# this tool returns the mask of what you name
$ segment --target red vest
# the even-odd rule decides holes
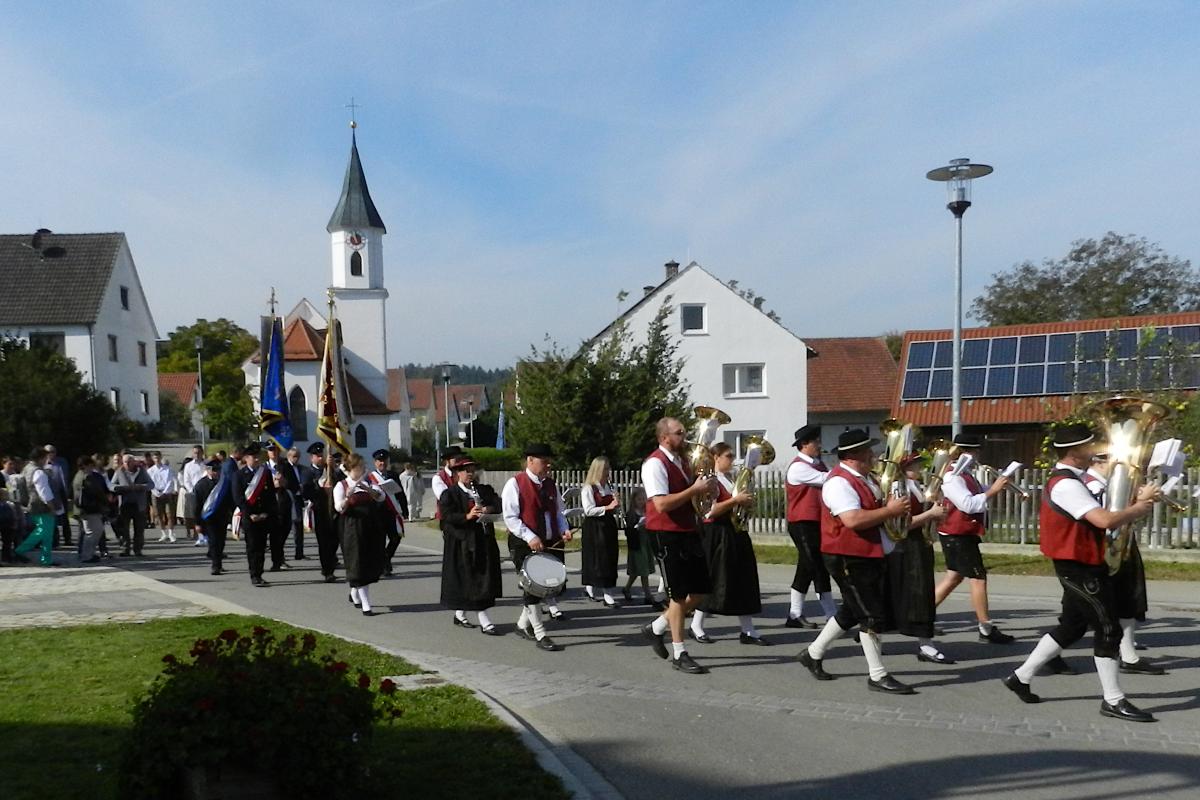
[[[951,535],[968,535],[983,536],[986,532],[986,512],[975,514],[967,514],[958,509],[950,500],[945,499],[944,504],[948,510],[948,514],[941,522],[938,528],[939,532]],[[983,491],[976,478],[968,472],[964,472],[961,476],[969,492],[973,495]]]
[[[598,507],[605,507],[612,502],[614,496],[611,494],[602,494],[598,486],[592,486],[592,493],[594,504]],[[614,511],[606,511],[605,516],[612,516],[617,513]]]
[[[645,526],[647,530],[665,532],[694,532],[697,528],[695,510],[689,501],[667,513],[658,511],[652,498],[648,498],[646,506]],[[648,458],[656,458],[663,462],[668,478],[668,494],[676,494],[685,490],[693,483],[685,461],[682,471],[664,453],[661,448],[657,448]]]
[[[910,516],[914,517],[924,512],[925,510],[925,502],[923,496],[919,496],[910,491],[909,494]]]
[[[552,477],[542,478],[540,485],[534,482],[524,470],[516,475],[516,479],[519,496],[520,517],[525,526],[536,532],[541,540],[553,540],[560,537],[559,522],[558,493]],[[546,517],[548,513],[550,519],[551,531],[546,531]]]
[[[842,524],[839,518],[833,516],[826,505],[821,503],[821,553],[876,558],[882,558],[884,554],[882,548],[880,527],[874,527],[859,532]],[[881,507],[870,487],[864,479],[855,475],[840,465],[830,471],[830,481],[837,475],[847,480],[858,496],[863,510],[873,510]]]
[[[794,485],[785,481],[786,495],[786,520],[790,522],[807,521],[814,522],[821,519],[821,487],[806,484]],[[819,472],[827,472],[828,468],[818,459],[809,465]],[[790,463],[794,464],[803,460],[798,456]]]
[[[718,480],[717,485],[717,496],[714,503],[725,502],[732,498],[732,494],[726,489],[723,483]],[[723,514],[709,519],[723,519],[728,518],[732,511],[732,508]]]
[[[1095,566],[1105,564],[1106,539],[1105,532],[1084,519],[1076,520],[1067,512],[1052,503],[1051,494],[1053,487],[1061,480],[1080,480],[1071,470],[1060,469],[1052,472],[1043,493],[1040,511],[1040,550],[1050,559],[1075,561]]]

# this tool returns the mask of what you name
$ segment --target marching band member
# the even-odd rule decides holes
[[[525,448],[526,469],[506,481],[501,494],[504,520],[509,532],[508,543],[513,564],[518,572],[531,554],[544,552],[561,561],[566,559],[562,546],[571,536],[559,493],[550,472],[553,453],[548,444],[534,443]],[[517,623],[517,630],[524,638],[535,640],[538,648],[547,651],[558,651],[563,649],[546,635],[539,610],[540,597],[524,592],[523,601],[524,607]],[[552,602],[548,602],[551,618],[558,620],[566,617]]]
[[[582,528],[582,583],[589,599],[603,602],[607,608],[620,608],[613,596],[617,582],[617,564],[619,552],[617,519],[620,512],[620,499],[608,484],[611,470],[607,457],[597,457],[592,461],[580,492],[580,499],[584,517]],[[596,589],[603,591],[603,598],[596,596]]]
[[[990,621],[987,588],[987,574],[979,548],[981,537],[986,533],[988,501],[1001,492],[1008,483],[1008,479],[1000,475],[985,491],[969,470],[960,475],[949,474],[949,468],[941,486],[948,513],[938,526],[939,536],[946,564],[946,574],[936,588],[935,599],[938,606],[962,583],[964,577],[969,579],[972,604],[977,618],[979,640],[995,644],[1010,644],[1015,638],[1002,632]],[[952,439],[955,446],[977,460],[982,441],[976,434],[960,433]]]
[[[404,535],[404,521],[408,515],[407,501],[403,490],[392,494],[384,493],[384,499],[379,507],[381,515],[380,523],[387,535],[386,557],[383,575],[393,575],[392,561]],[[378,485],[390,479],[399,486],[399,474],[392,470],[387,469],[391,453],[384,447],[373,452],[374,469],[368,476],[373,484]]]
[[[366,478],[364,459],[356,453],[351,453],[343,463],[349,474],[334,486],[334,507],[338,514],[337,524],[349,590],[349,602],[361,608],[363,616],[373,616],[368,590],[369,585],[378,581],[383,571],[385,539],[384,531],[380,525],[376,505],[383,502],[384,494]]]
[[[263,576],[268,537],[272,529],[276,510],[271,471],[259,459],[262,447],[257,443],[251,443],[243,449],[243,467],[238,471],[233,498],[234,502],[241,513],[242,520],[241,529],[244,537],[251,581],[254,586],[263,587],[268,585]]]
[[[806,425],[796,431],[793,445],[800,451],[788,468],[786,475],[786,516],[788,532],[797,549],[797,564],[790,595],[790,609],[785,625],[794,628],[818,628],[817,624],[807,620],[803,612],[805,595],[811,585],[818,596],[823,612],[828,619],[838,611],[832,596],[830,578],[823,561],[820,549],[821,490],[829,475],[828,469],[820,459],[821,429],[814,425]]]
[[[459,456],[450,463],[456,481],[454,487],[442,493],[439,499],[440,525],[444,538],[440,602],[445,607],[454,611],[453,624],[466,628],[476,627],[466,618],[466,610],[476,611],[481,632],[490,636],[502,635],[488,616],[488,611],[502,594],[501,561],[492,523],[481,521],[484,514],[497,513],[501,507],[501,500],[490,486],[475,483],[475,473],[478,465],[468,456]]]
[[[1094,631],[1094,658],[1103,693],[1100,715],[1138,722],[1155,722],[1155,717],[1130,703],[1119,686],[1119,647],[1121,632],[1117,624],[1115,590],[1104,559],[1107,545],[1106,530],[1114,530],[1150,514],[1160,489],[1150,483],[1141,488],[1132,504],[1119,512],[1102,508],[1084,484],[1084,471],[1091,463],[1094,435],[1087,425],[1073,424],[1057,427],[1052,443],[1058,459],[1045,488],[1040,509],[1040,546],[1043,553],[1054,561],[1055,571],[1063,588],[1062,611],[1057,628],[1042,637],[1028,659],[1002,682],[1025,703],[1041,702],[1029,685],[1037,670],[1082,637],[1089,627]]]
[[[823,670],[822,661],[829,645],[857,624],[861,629],[859,640],[869,668],[868,690],[897,694],[915,694],[914,690],[891,676],[883,666],[879,633],[886,626],[889,614],[884,556],[892,541],[883,534],[881,526],[889,519],[906,515],[911,506],[907,499],[891,496],[884,504],[880,487],[870,472],[876,456],[872,448],[879,443],[860,428],[841,433],[838,446],[840,464],[832,470],[822,490],[822,552],[829,573],[841,591],[842,603],[836,615],[830,618],[815,641],[797,659],[819,680],[831,680],[834,676]]]
[[[896,543],[893,551],[885,556],[896,629],[901,635],[917,638],[919,645],[917,655],[919,661],[947,665],[957,663],[939,650],[933,642],[936,612],[934,588],[934,557],[932,545],[925,539],[924,528],[931,521],[942,521],[948,512],[942,504],[936,503],[925,509],[925,494],[918,481],[920,474],[920,460],[912,454],[903,463],[909,496],[910,510],[910,523],[906,538]]]
[[[321,573],[326,584],[337,581],[334,574],[337,564],[338,535],[336,530],[332,512],[330,491],[326,473],[326,445],[322,442],[313,442],[307,449],[311,464],[304,472],[304,478],[301,488],[302,497],[310,503],[313,513],[313,528],[317,542]],[[333,485],[341,482],[347,476],[338,468],[333,469]]]
[[[741,631],[739,640],[742,644],[768,646],[774,643],[761,638],[754,626],[752,616],[762,611],[757,563],[749,533],[734,528],[730,515],[735,506],[748,506],[754,503],[753,495],[745,492],[733,494],[734,486],[728,476],[733,467],[734,457],[733,448],[725,442],[718,442],[711,449],[715,462],[715,472],[718,483],[718,496],[702,525],[702,537],[712,589],[693,614],[690,632],[695,641],[706,643],[714,641],[704,632],[703,624],[706,614],[738,615]]]
[[[431,480],[431,488],[434,496],[435,510],[435,518],[437,513],[438,505],[441,495],[445,490],[456,483],[450,466],[454,459],[463,454],[460,447],[452,445],[446,448],[442,455],[443,465],[433,476]]]
[[[692,478],[689,467],[683,456],[686,432],[678,419],[664,417],[655,425],[659,447],[644,460],[641,472],[646,495],[646,531],[655,543],[655,550],[667,584],[669,603],[667,611],[642,629],[657,655],[664,660],[670,656],[673,668],[691,674],[707,673],[707,669],[694,661],[686,651],[683,639],[685,615],[697,608],[711,588],[702,544],[698,531],[693,499],[712,492],[715,477]],[[672,641],[672,652],[668,653],[663,637],[669,628]]]

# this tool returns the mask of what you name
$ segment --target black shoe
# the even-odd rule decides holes
[[[375,612],[371,609],[365,609],[361,612],[363,616],[370,617],[375,616]]]
[[[453,620],[453,625],[463,627],[468,629],[478,627],[465,618],[460,618],[454,615]]]
[[[1003,684],[1020,698],[1023,703],[1032,704],[1040,703],[1041,697],[1031,691],[1031,686],[1020,681],[1014,672],[1002,679]]]
[[[1048,674],[1076,675],[1080,672],[1073,667],[1059,654],[1043,665],[1042,671]]]
[[[281,571],[282,567],[278,565],[272,565],[269,569],[268,571],[274,572],[278,572]]]
[[[945,636],[945,630],[940,627],[934,627],[934,637],[940,637]]]
[[[323,579],[325,583],[334,583],[338,580],[335,575],[329,574],[331,575],[325,575]]]
[[[119,556],[120,557],[130,557],[131,553],[128,551],[122,551],[118,554]],[[28,561],[28,559],[25,560]]]
[[[498,630],[495,624],[491,624],[480,628],[481,634],[489,636],[503,636],[502,632]]]
[[[223,571],[219,568],[218,568],[211,570],[211,575],[216,576],[221,575]]]
[[[666,605],[663,603],[652,598],[644,598],[644,604],[648,606],[655,611],[661,612],[666,610]]]
[[[909,695],[916,694],[915,690],[911,687],[899,681],[889,674],[877,681],[872,679],[868,678],[868,689],[871,691],[901,695]]]
[[[815,629],[821,627],[816,623],[812,622],[803,617],[793,617],[789,616],[785,622],[785,627],[791,628],[810,629]]]
[[[1119,668],[1121,673],[1134,674],[1161,675],[1166,675],[1166,670],[1162,667],[1142,659],[1134,662],[1126,662],[1122,660]]]
[[[293,559],[297,561],[302,560],[307,560],[306,556],[302,555],[295,555]]]
[[[688,636],[697,642],[707,644],[716,641],[705,633],[697,635],[689,626],[688,631]]]
[[[708,669],[696,663],[686,651],[677,658],[672,659],[672,667],[677,670],[690,674],[704,674],[708,672]]]
[[[632,603],[631,591],[629,587],[625,587],[622,591],[623,596],[627,604]]]
[[[348,602],[357,608],[361,608],[361,602],[355,600],[350,596],[348,596]]]
[[[516,628],[517,633],[523,638],[530,641],[536,641],[536,637],[531,628],[524,628],[518,625]]]
[[[774,643],[759,636],[748,634],[743,632],[739,636],[739,642],[744,645],[772,646]]]
[[[563,647],[557,644],[547,636],[544,636],[536,641],[536,647],[539,649],[550,652],[562,651]]]
[[[643,636],[649,640],[656,654],[663,659],[667,659],[669,655],[662,635],[654,633],[650,623],[641,628]]]
[[[822,660],[812,658],[808,651],[804,650],[797,656],[797,660],[818,680],[823,681],[828,681],[832,680],[836,677],[828,673],[823,669]]]
[[[998,628],[993,626],[987,635],[979,633],[979,640],[995,644],[1009,644],[1015,641],[1015,637],[1000,632]]]
[[[90,558],[80,562],[82,563],[97,563],[101,560],[99,556],[94,556]]]
[[[1128,700],[1123,698],[1114,706],[1105,701],[1101,703],[1100,711],[1101,715],[1134,722],[1152,723],[1157,721],[1153,715],[1134,706]]]
[[[258,577],[252,579],[252,584],[257,587],[266,587],[270,585],[268,583],[264,578]]]
[[[939,650],[934,656],[927,655],[923,650],[918,650],[917,655],[917,660],[923,662],[944,665],[951,665],[956,664],[955,660],[948,657]]]

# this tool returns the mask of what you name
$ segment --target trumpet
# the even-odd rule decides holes
[[[984,464],[979,464],[978,468],[984,477],[985,482],[992,483],[1000,477],[1000,472],[995,467]],[[1022,500],[1029,500],[1031,496],[1029,492],[1014,482],[1010,481],[1005,487],[1019,495]]]

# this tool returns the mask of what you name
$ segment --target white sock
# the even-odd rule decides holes
[[[920,651],[930,658],[935,658],[941,653],[932,642],[932,640],[926,639],[920,639]]]
[[[536,639],[541,640],[546,635],[537,604],[533,604],[525,607],[527,617],[532,627]]]
[[[751,615],[741,615],[739,618],[742,633],[752,636],[757,637],[758,635]]]
[[[1031,683],[1033,677],[1043,665],[1062,653],[1062,648],[1049,634],[1045,634],[1039,641],[1034,650],[1022,665],[1016,668],[1014,672],[1020,681],[1027,685]]]
[[[681,642],[673,642],[672,645],[673,651],[673,655],[674,659],[678,660],[682,654],[686,653],[685,645]]]
[[[981,622],[978,624],[979,634],[986,636],[990,634],[994,628],[994,625],[989,621],[987,622]]]
[[[584,585],[584,589],[588,597],[592,599],[595,597],[593,587],[590,585]]]
[[[664,613],[654,620],[651,624],[652,632],[660,636],[666,633],[669,628],[669,624]]]
[[[881,654],[881,643],[878,635],[867,631],[862,631],[860,635],[860,643],[869,668],[869,675],[872,680],[879,681],[888,674],[883,665]]]
[[[613,596],[613,592],[615,592],[615,586],[604,590],[603,595],[604,602],[608,604],[613,604],[616,602]]]
[[[527,607],[522,607],[521,613],[517,622],[517,627],[523,630],[527,628],[528,624],[528,612]]]
[[[549,613],[552,615],[559,613],[558,606],[553,602],[548,602],[547,605]]]
[[[478,623],[481,628],[487,628],[493,624],[485,609],[478,612]]]
[[[1119,664],[1117,659],[1095,656],[1094,660],[1100,680],[1105,701],[1113,706],[1126,697],[1119,685]]]
[[[792,618],[799,618],[803,616],[804,593],[791,588],[790,593],[790,603],[789,616]]]
[[[830,644],[845,633],[847,629],[842,628],[837,622],[836,618],[830,617],[816,639],[809,645],[808,652],[811,658],[819,660],[823,658],[827,649]]]
[[[695,610],[691,624],[691,631],[698,637],[702,636],[706,633],[703,628],[704,612],[699,610]]]
[[[355,587],[351,587],[349,591],[349,596],[352,602],[359,603],[359,590]],[[460,611],[455,613],[461,613]]]
[[[363,586],[359,588],[359,596],[362,606],[362,610],[367,611],[371,610],[371,606],[368,594],[368,586]]]
[[[1121,660],[1126,663],[1135,663],[1139,661],[1140,657],[1137,653],[1135,647],[1136,646],[1135,635],[1137,621],[1131,618],[1126,620],[1125,618],[1119,620],[1122,631],[1122,636],[1119,647]]]
[[[660,574],[658,577],[658,586],[657,590],[656,590],[658,594],[664,594],[666,591],[666,587],[665,576]]]
[[[831,592],[821,592],[819,595],[819,600],[822,607],[823,611],[827,617],[832,617],[836,615],[837,611],[837,607]]]

